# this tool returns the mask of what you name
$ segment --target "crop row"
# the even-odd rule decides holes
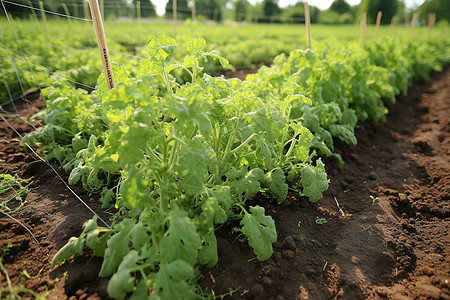
[[[258,194],[265,194],[282,204],[289,191],[317,202],[329,185],[321,157],[333,157],[341,161],[340,155],[334,153],[333,140],[339,139],[349,144],[356,144],[354,130],[358,121],[382,122],[388,111],[387,105],[394,103],[396,94],[405,93],[413,80],[427,80],[431,71],[438,71],[450,61],[449,41],[440,39],[415,40],[407,38],[395,41],[383,38],[366,44],[325,42],[317,45],[314,50],[296,50],[276,57],[271,67],[262,67],[257,74],[249,75],[246,81],[210,76],[203,71],[204,64],[214,60],[226,67],[229,62],[216,51],[210,50],[204,39],[196,38],[179,47],[189,55],[178,62],[171,58],[178,50],[176,41],[161,32],[148,40],[148,56],[136,69],[115,65],[113,69],[117,85],[116,89],[108,90],[104,76],[99,77],[96,89],[90,93],[61,81],[55,81],[43,91],[47,106],[46,125],[25,137],[21,143],[28,147],[38,146],[47,159],[58,161],[69,174],[70,184],[81,183],[88,191],[100,194],[103,207],[115,206],[118,210],[112,226],[99,226],[96,217],[85,223],[82,234],[69,240],[53,259],[53,267],[90,248],[95,255],[104,257],[99,276],[112,276],[108,285],[108,293],[118,300],[131,294],[131,298],[170,299],[193,299],[206,297],[195,284],[199,265],[214,266],[218,260],[215,226],[234,220],[237,231],[246,236],[258,259],[267,260],[272,254],[272,243],[278,239],[274,222],[255,201]],[[182,73],[190,79],[181,85],[174,75]]]
[[[93,27],[90,22],[75,20],[48,20],[48,39],[41,21],[18,20],[13,18],[11,25],[13,34],[6,19],[0,23],[2,44],[0,51],[1,85],[6,87],[0,89],[0,103],[24,93],[28,88],[38,86],[45,87],[50,86],[56,81],[67,81],[90,92],[95,86],[98,75],[102,70],[101,60],[99,59]],[[288,54],[291,50],[305,47],[305,31],[303,26],[296,25],[220,26],[190,25],[182,25],[177,28],[177,43],[180,49],[169,58],[172,62],[182,60],[190,54],[185,50],[190,39],[197,37],[203,37],[208,43],[208,51],[217,50],[231,62],[229,68],[247,68],[260,64],[270,64],[276,56],[282,53]],[[140,63],[147,55],[147,46],[145,42],[150,36],[159,32],[172,33],[174,28],[165,24],[120,23],[107,22],[105,28],[112,60],[120,65],[126,66],[131,75],[136,76]],[[317,25],[312,28],[314,42],[334,37],[341,42],[359,40],[359,29],[356,25],[337,28]],[[403,35],[409,32],[403,28],[389,29],[383,27],[379,35]],[[218,72],[222,67],[217,62],[204,63],[205,70],[209,75]],[[172,74],[176,77],[178,82],[189,80],[189,76],[184,72],[175,70]],[[443,29],[436,28],[434,35],[445,34]],[[416,31],[425,34],[425,29],[417,27]]]

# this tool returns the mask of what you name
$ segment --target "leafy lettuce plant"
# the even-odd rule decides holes
[[[316,175],[305,177],[305,194],[314,193],[312,199],[317,201],[325,187],[309,183],[318,181],[328,183],[323,168],[310,167],[309,143],[313,135],[298,122],[291,123],[279,103],[266,101],[242,90],[237,92],[238,83],[201,74],[201,63],[209,59],[218,59],[224,66],[228,62],[215,51],[205,52],[206,42],[200,38],[190,41],[188,49],[191,55],[181,63],[167,63],[167,58],[175,51],[176,41],[162,33],[149,40],[150,58],[142,62],[136,78],[130,77],[124,68],[115,67],[117,86],[114,90],[105,90],[103,77],[99,79],[98,87],[91,100],[95,109],[90,111],[96,124],[88,128],[100,128],[91,132],[82,131],[73,135],[73,141],[82,136],[89,139],[70,162],[73,167],[70,176],[72,184],[80,181],[92,189],[103,187],[102,194],[110,200],[111,190],[118,189],[117,207],[122,208],[115,224],[110,228],[99,227],[94,219],[86,223],[80,237],[71,239],[57,254],[52,263],[53,267],[84,251],[85,247],[92,249],[95,255],[104,256],[100,276],[112,276],[107,290],[113,298],[123,299],[130,292],[135,299],[149,294],[151,299],[200,298],[193,282],[195,278],[195,267],[198,263],[214,266],[218,260],[215,226],[231,219],[241,219],[239,231],[246,236],[258,259],[266,261],[272,254],[272,244],[278,238],[272,217],[265,215],[265,209],[257,205],[248,207],[247,201],[258,192],[270,192],[281,202],[285,200],[288,190],[285,174],[291,164],[302,165],[301,172],[308,170]],[[191,76],[191,82],[181,85],[177,85],[169,73],[176,68],[187,70]],[[110,178],[115,176],[120,178],[115,188]]]
[[[272,67],[262,67],[257,74],[248,76],[245,82],[214,77],[203,73],[203,65],[217,59],[224,67],[229,62],[215,51],[210,51],[202,38],[191,39],[187,47],[189,55],[180,62],[171,61],[178,45],[175,40],[161,33],[148,40],[148,58],[141,63],[135,75],[124,67],[113,65],[117,88],[108,91],[104,75],[99,77],[96,91],[91,93],[58,83],[44,90],[48,100],[47,126],[21,140],[25,146],[41,145],[48,159],[57,159],[69,173],[70,184],[81,182],[88,191],[100,193],[105,208],[114,201],[118,212],[111,228],[98,226],[96,217],[86,222],[80,236],[71,238],[52,260],[52,268],[89,249],[96,255],[104,258],[99,276],[111,276],[107,291],[113,298],[194,299],[203,297],[195,283],[198,264],[214,266],[218,260],[215,227],[230,220],[239,221],[237,231],[246,236],[259,261],[268,259],[273,252],[272,244],[277,238],[274,221],[254,200],[256,193],[269,193],[280,203],[286,199],[289,187],[287,183],[299,179],[291,188],[315,203],[329,186],[324,164],[319,156],[332,156],[342,162],[340,155],[334,152],[333,139],[339,139],[349,144],[356,144],[354,130],[358,121],[382,121],[387,111],[386,104],[393,103],[393,96],[403,91],[416,72],[438,68],[440,62],[446,61],[443,45],[413,46],[420,54],[408,52],[408,42],[395,49],[392,43],[349,44],[345,49],[336,44],[325,44],[314,50],[297,50],[277,57]],[[436,59],[428,59],[426,63],[416,62],[415,57],[425,56],[429,46],[436,50]],[[185,84],[179,84],[173,75],[180,70],[191,77]]]

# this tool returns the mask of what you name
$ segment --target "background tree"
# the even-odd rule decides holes
[[[333,11],[339,14],[350,13],[351,8],[349,4],[344,0],[335,0],[331,5],[329,8],[329,10]]]
[[[218,2],[215,0],[196,0],[196,9],[197,15],[202,16],[209,20],[214,20],[220,22],[222,19],[222,9]]]
[[[420,14],[420,18],[424,24],[425,22],[426,24],[428,12],[429,13],[436,13],[436,22],[438,22],[442,20],[447,20],[445,21],[450,22],[450,1],[448,0],[426,0],[419,8]]]
[[[263,6],[262,2],[258,2],[253,5],[251,4],[250,3],[247,9],[247,13],[248,19],[249,20],[252,22],[258,22],[258,18],[262,16]]]
[[[378,11],[382,11],[382,15],[381,24],[389,24],[393,16],[397,14],[397,12],[399,5],[399,0],[362,0],[360,5],[360,9],[359,13],[360,17],[365,11],[367,14],[367,22],[372,24],[376,22],[376,19]]]
[[[319,22],[325,24],[331,24],[335,25],[340,24],[350,24],[354,22],[355,17],[354,12],[354,8],[349,5],[345,0],[335,0],[331,5],[328,10],[320,11],[319,18]]]
[[[247,9],[249,5],[248,1],[246,0],[237,0],[233,3],[234,9],[234,20],[238,22],[241,22],[246,20]]]
[[[263,0],[262,4],[263,8],[263,15],[264,17],[259,21],[262,22],[269,22],[274,21],[274,17],[276,17],[280,16],[281,10],[278,4],[275,0]]]

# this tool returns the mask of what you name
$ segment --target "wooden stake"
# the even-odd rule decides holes
[[[44,11],[44,6],[42,1],[39,1],[39,5],[41,10],[41,15],[43,20],[44,28],[48,42],[50,42],[50,35],[49,35],[47,22],[46,15]]]
[[[361,23],[362,35],[362,39],[364,45],[366,41],[366,32],[367,18],[367,14],[368,13],[364,12],[362,18]]]
[[[307,2],[304,3],[305,15],[305,23],[307,34],[307,38],[308,48],[312,49],[311,40],[310,23],[310,14],[308,4]]]
[[[105,20],[104,11],[104,0],[100,0],[100,5],[101,19],[104,20]]]
[[[176,32],[177,16],[177,0],[173,0],[173,14],[174,30],[174,36],[176,36]]]
[[[429,32],[431,32],[435,24],[436,16],[436,14],[434,13],[429,13],[428,16],[428,28]]]
[[[412,28],[414,27],[417,20],[418,15],[416,14],[418,13],[413,13],[411,23],[411,28]]]
[[[196,5],[195,1],[193,1],[192,12],[192,21],[195,21],[196,19]]]
[[[375,37],[375,41],[378,37],[379,30],[382,14],[382,12],[380,11],[378,11],[377,16],[376,24]]]
[[[99,7],[97,0],[89,0],[89,3],[93,21],[97,40],[99,49],[103,64],[105,76],[107,80],[109,89],[115,88],[115,82],[111,65],[105,34],[102,20]]]
[[[396,26],[397,22],[397,16],[393,16],[391,20],[390,28],[391,26],[391,28]]]

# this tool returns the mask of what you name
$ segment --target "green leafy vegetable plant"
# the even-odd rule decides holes
[[[239,220],[238,230],[245,236],[259,260],[269,259],[273,251],[272,244],[277,238],[274,221],[256,201],[258,194],[269,194],[281,204],[286,198],[290,188],[313,202],[318,201],[329,185],[322,157],[332,157],[342,163],[340,155],[334,152],[334,140],[339,139],[351,145],[356,144],[354,131],[358,121],[382,122],[390,104],[423,66],[417,60],[428,48],[412,44],[420,55],[409,52],[410,43],[403,41],[395,50],[392,42],[374,42],[364,46],[352,42],[346,48],[334,43],[319,45],[316,50],[298,50],[278,56],[271,67],[263,67],[246,81],[209,76],[203,72],[204,64],[215,59],[225,67],[229,62],[217,52],[208,50],[205,39],[196,38],[187,43],[187,56],[178,63],[171,58],[177,53],[177,41],[162,33],[150,38],[147,49],[149,57],[141,62],[136,73],[120,65],[112,65],[118,87],[108,91],[104,75],[99,76],[96,90],[89,94],[71,85],[56,82],[44,91],[47,101],[48,113],[44,127],[22,139],[22,145],[39,146],[47,158],[59,161],[68,173],[70,184],[81,183],[87,190],[100,194],[104,208],[113,203],[118,210],[112,228],[98,226],[96,217],[86,222],[81,236],[71,238],[52,260],[52,268],[84,253],[87,247],[104,259],[99,276],[111,277],[108,287],[109,296],[118,299],[194,299],[204,297],[195,284],[198,265],[215,266],[218,261],[215,227],[230,220]],[[434,45],[436,59],[430,59],[428,67],[434,69],[447,60],[443,44]],[[176,78],[178,72],[184,72],[189,78],[183,85]],[[327,222],[324,218],[317,218],[316,223],[323,224]]]

